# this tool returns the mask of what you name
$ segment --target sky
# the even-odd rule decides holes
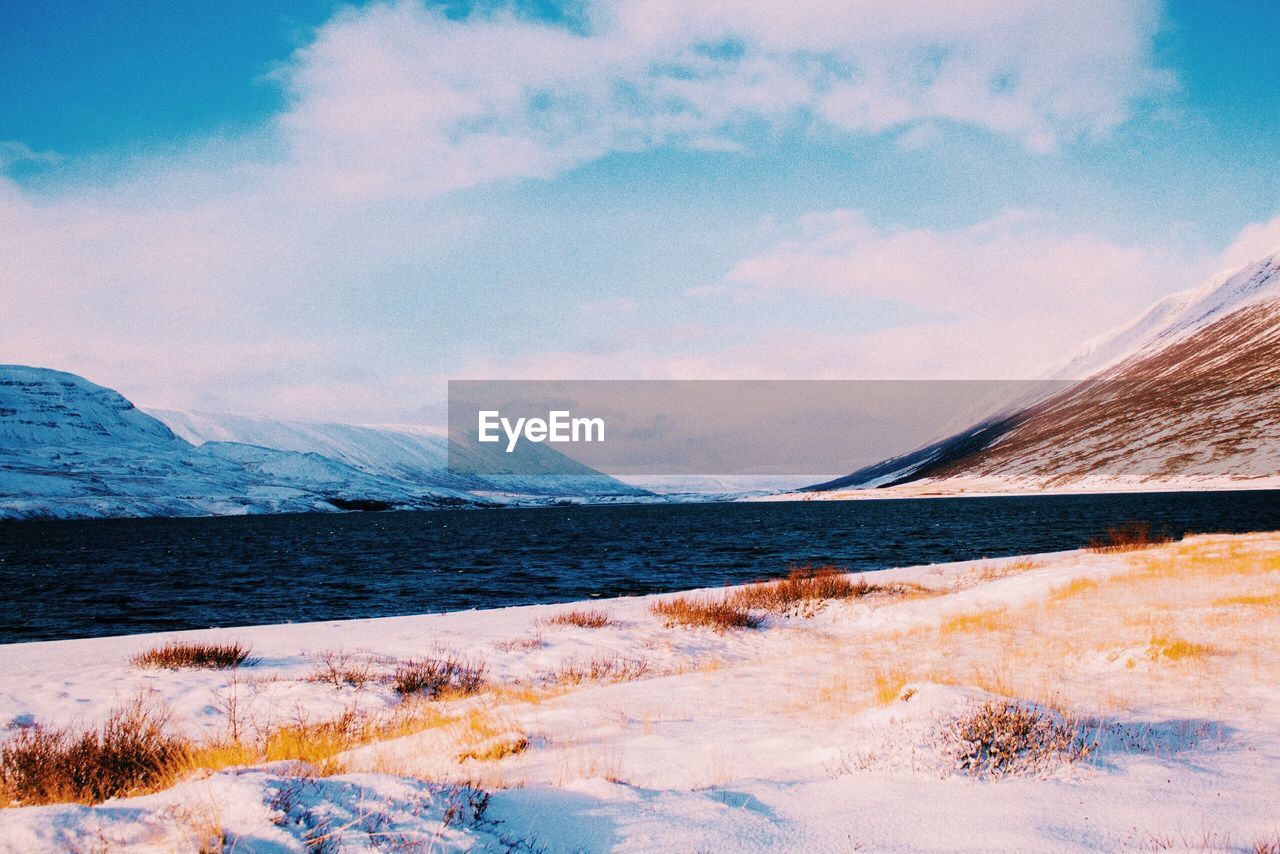
[[[111,4],[46,0],[0,6],[0,361],[72,370],[146,405],[376,423],[433,420],[449,379],[695,379],[1034,378],[1165,295],[1280,248],[1280,58],[1280,5],[1270,2],[923,3],[588,0],[506,3],[125,0]]]

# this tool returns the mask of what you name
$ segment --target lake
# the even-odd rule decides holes
[[[88,637],[181,629],[401,615],[662,592],[735,583],[784,574],[791,563],[836,563],[854,571],[1082,547],[1112,526],[1139,520],[1175,536],[1188,532],[1239,532],[1280,528],[1280,490],[1103,495],[909,499],[771,503],[717,503],[163,519],[0,522],[0,579],[8,602],[0,616],[0,643]]]

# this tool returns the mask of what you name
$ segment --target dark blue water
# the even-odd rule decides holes
[[[718,585],[783,574],[792,562],[831,562],[859,570],[1081,547],[1114,525],[1138,520],[1170,533],[1280,529],[1280,491],[1241,492],[555,508],[481,511],[0,523],[0,581],[7,601],[0,615],[0,643],[222,626],[397,615],[649,593]]]

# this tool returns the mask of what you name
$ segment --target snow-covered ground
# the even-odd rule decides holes
[[[594,629],[548,622],[575,606],[552,605],[385,619],[258,627],[7,646],[0,656],[0,719],[11,733],[34,722],[85,727],[142,693],[172,709],[175,724],[197,742],[225,741],[233,726],[245,740],[300,722],[320,722],[345,714],[393,716],[405,705],[385,680],[398,661],[451,650],[487,668],[487,687],[475,695],[425,704],[431,718],[403,736],[373,741],[315,767],[279,762],[197,773],[158,793],[99,804],[22,807],[0,810],[0,850],[180,850],[217,840],[236,851],[375,848],[437,850],[836,851],[902,849],[1251,849],[1280,841],[1280,648],[1280,534],[1193,537],[1174,544],[1120,553],[1082,552],[887,570],[863,576],[879,588],[869,594],[762,615],[762,626],[723,631],[667,625],[649,609],[658,596],[591,602],[610,622]],[[1069,723],[1092,750],[1079,762],[1050,762],[1032,776],[977,777],[958,771],[949,736],[955,719],[1001,696],[1024,701]],[[235,671],[154,671],[131,666],[132,655],[171,639],[239,641],[260,660]],[[316,677],[335,666],[367,675],[339,688]]]

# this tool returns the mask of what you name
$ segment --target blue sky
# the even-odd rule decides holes
[[[323,2],[50,2],[0,5],[0,244],[1,305],[15,320],[4,359],[74,370],[154,404],[363,420],[413,420],[439,396],[445,378],[469,376],[714,377],[1029,376],[1163,295],[1280,243],[1280,55],[1268,41],[1280,28],[1276,3],[1155,3],[927,5],[909,15],[865,3],[709,4],[682,16],[647,0],[570,4],[387,4],[359,7]]]

